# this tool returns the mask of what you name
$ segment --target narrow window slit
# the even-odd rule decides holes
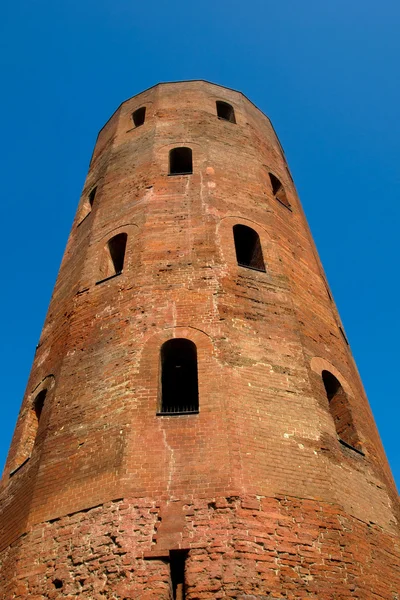
[[[81,211],[80,220],[77,225],[79,226],[90,214],[92,210],[96,195],[97,191],[97,186],[96,186],[91,189],[91,190],[85,197],[83,202]]]
[[[187,558],[188,550],[175,550],[170,552],[170,571],[172,591],[172,596],[173,600],[185,600],[186,596],[185,589],[185,563]]]
[[[97,190],[97,186],[93,188],[89,194],[88,198],[90,207],[90,210],[93,206],[93,205],[95,198]]]
[[[47,389],[43,389],[38,393],[33,402],[32,405],[30,420],[30,431],[29,436],[30,440],[29,444],[30,448],[29,454],[31,454],[35,445],[38,440],[39,426],[44,405],[47,393]]]
[[[47,394],[47,389],[44,389],[39,393],[35,399],[33,406],[37,421],[37,424],[39,424],[44,404],[45,399]]]

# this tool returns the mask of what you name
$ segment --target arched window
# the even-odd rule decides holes
[[[193,173],[192,156],[192,150],[187,147],[178,147],[170,150],[169,155],[169,175],[180,175],[191,174]]]
[[[265,266],[263,258],[261,245],[259,236],[256,231],[245,225],[238,224],[233,227],[234,240],[237,260],[239,266],[245,267],[265,272]]]
[[[349,446],[359,451],[361,450],[361,446],[359,438],[353,422],[350,406],[347,396],[342,386],[336,377],[325,369],[322,373],[322,377],[326,393],[328,399],[330,412],[334,421],[336,432],[340,441]]]
[[[42,413],[48,391],[48,389],[44,388],[37,394],[26,413],[26,417],[24,425],[23,434],[14,461],[13,468],[9,471],[10,478],[25,465],[30,458],[33,452],[35,446],[38,441],[41,434],[39,428]]]
[[[88,216],[91,212],[93,206],[97,191],[97,186],[96,186],[91,189],[91,190],[84,198],[81,209],[80,215],[80,219],[77,225],[79,226]]]
[[[192,341],[182,338],[176,338],[165,342],[161,348],[161,391],[160,414],[174,414],[197,413],[199,409],[198,390],[197,355],[196,345]]]
[[[132,119],[135,127],[138,127],[144,124],[145,121],[146,107],[141,107],[133,112],[132,115]]]
[[[100,280],[96,283],[100,283],[105,280],[122,273],[124,264],[125,255],[127,240],[127,233],[120,233],[110,239],[104,248],[100,266]]]
[[[274,197],[288,208],[290,208],[290,203],[288,199],[284,188],[282,184],[278,178],[270,172],[269,174],[270,180],[273,193]]]
[[[221,101],[217,101],[216,103],[217,115],[219,119],[231,122],[232,123],[236,123],[234,110],[232,106],[229,104],[225,102]]]
[[[127,239],[127,233],[120,233],[109,240],[108,244],[107,244],[113,273],[110,274],[120,274],[123,269],[125,254]]]
[[[34,400],[32,405],[28,436],[29,436],[30,451],[29,454],[31,453],[35,444],[37,437],[38,430],[42,412],[47,393],[47,389],[42,389],[37,395]]]
[[[37,420],[38,424],[39,423],[41,416],[44,404],[45,399],[47,394],[47,389],[44,389],[37,395],[34,401],[33,408],[34,409]]]

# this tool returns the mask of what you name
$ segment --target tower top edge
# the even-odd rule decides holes
[[[244,93],[239,90],[204,79],[189,79],[187,80],[165,81],[159,82],[129,97],[122,101],[110,116],[98,132],[97,138],[102,131],[113,117],[121,108],[124,104],[139,96],[157,88],[172,85],[196,83],[201,83],[230,91],[241,96],[262,114],[270,123],[273,128],[272,122],[269,117],[251,100]]]

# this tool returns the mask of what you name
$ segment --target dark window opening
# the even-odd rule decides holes
[[[133,112],[132,115],[132,119],[135,126],[136,127],[143,125],[145,121],[146,107],[141,107]]]
[[[109,240],[108,244],[108,248],[110,257],[112,264],[113,274],[120,274],[123,269],[124,261],[127,239],[127,233],[121,233]]]
[[[179,147],[171,150],[169,154],[169,175],[178,175],[191,174],[193,173],[192,156],[192,149],[185,147]]]
[[[42,389],[29,399],[29,404],[24,412],[22,429],[23,433],[19,441],[15,455],[13,458],[12,467],[9,473],[10,477],[19,471],[23,466],[27,464],[34,452],[36,447],[44,437],[46,432],[46,427],[41,427],[43,408],[50,388],[42,387]],[[47,381],[52,377],[45,377]],[[44,386],[44,382],[41,383]]]
[[[225,102],[221,101],[217,101],[216,104],[217,111],[217,115],[219,119],[228,121],[232,123],[236,123],[234,110],[232,106],[229,104]]]
[[[90,208],[94,207],[93,206],[93,205],[97,190],[97,187],[94,187],[89,194],[88,199],[89,200]]]
[[[189,340],[181,338],[175,338],[164,343],[161,349],[161,414],[170,414],[197,413],[199,409],[198,390],[197,353],[196,345]]]
[[[174,551],[170,551],[170,571],[172,591],[172,596],[173,600],[185,600],[186,596],[185,591],[185,563],[187,556],[187,550],[176,550]]]
[[[286,195],[285,189],[280,181],[276,176],[271,173],[269,173],[269,175],[271,183],[273,193],[276,199],[278,200],[287,207],[290,208],[290,204]]]
[[[47,394],[47,390],[46,389],[39,392],[39,393],[36,397],[33,404],[33,408],[36,416],[37,422],[39,423],[43,408],[45,399]]]
[[[329,403],[330,412],[333,418],[338,438],[345,445],[358,451],[361,451],[361,444],[356,430],[354,424],[348,399],[346,394],[337,378],[333,374],[325,370],[321,372],[326,393]]]
[[[84,198],[82,205],[81,211],[80,220],[77,225],[79,226],[90,214],[94,203],[97,191],[97,186],[95,186]]]
[[[120,233],[110,239],[104,248],[100,262],[99,271],[99,278],[96,285],[108,280],[122,273],[124,264],[126,250],[127,238],[128,237],[126,233]]]
[[[63,586],[63,581],[59,579],[54,579],[53,582],[54,587],[57,589],[61,589]]]
[[[38,439],[39,426],[44,405],[47,393],[47,389],[43,389],[45,390],[41,390],[35,398],[32,405],[32,415],[30,419],[31,424],[29,438],[30,438],[29,445],[29,453],[31,453]]]
[[[261,245],[259,237],[256,231],[247,226],[238,224],[233,227],[234,240],[237,260],[238,265],[249,268],[265,272],[265,266],[263,258]]]

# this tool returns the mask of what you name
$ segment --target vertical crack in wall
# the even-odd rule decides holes
[[[163,440],[166,448],[169,453],[169,457],[167,490],[167,491],[170,496],[170,490],[172,483],[175,467],[175,452],[173,448],[168,444],[166,436],[166,432],[164,428],[163,431]]]

